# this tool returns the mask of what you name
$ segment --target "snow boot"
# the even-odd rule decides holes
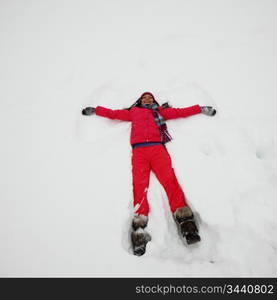
[[[132,229],[131,238],[133,249],[134,256],[135,255],[140,256],[144,254],[146,250],[146,244],[151,240],[151,236],[145,231],[145,227],[147,226],[148,221],[148,217],[147,217],[143,215],[137,215],[139,216],[134,216],[132,223]]]
[[[191,207],[186,206],[185,207],[181,207],[177,209],[174,213],[174,218],[178,226],[178,228],[182,236],[186,238],[187,244],[193,244],[200,241],[200,237],[198,233],[198,229],[195,222],[193,213],[192,212],[190,208]]]

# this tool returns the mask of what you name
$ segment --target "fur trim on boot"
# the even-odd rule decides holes
[[[193,215],[192,211],[189,206],[184,206],[186,207],[181,207],[175,210],[177,211],[174,212],[174,216],[179,223],[183,221],[181,220],[185,220],[184,219],[192,217],[193,219]]]
[[[147,225],[148,221],[148,217],[143,215],[135,215],[132,222],[132,226],[134,230],[138,229],[139,228],[145,228]]]

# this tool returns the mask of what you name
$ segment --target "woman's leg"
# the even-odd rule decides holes
[[[151,166],[153,171],[161,184],[164,188],[167,194],[169,201],[169,205],[173,214],[176,210],[176,209],[182,207],[187,206],[187,204],[184,193],[178,182],[178,181],[175,175],[174,169],[172,168],[172,164],[170,156],[167,151],[167,149],[163,146],[154,146],[153,148],[154,152],[151,158]]]
[[[165,189],[168,197],[171,210],[176,221],[181,234],[186,240],[188,244],[192,244],[201,241],[200,237],[198,233],[198,229],[195,222],[193,214],[191,210],[187,204],[184,194],[178,182],[172,167],[171,159],[165,147],[156,146],[155,151],[152,157],[151,164],[152,168],[158,179]]]
[[[147,193],[149,185],[150,171],[150,161],[148,156],[144,148],[137,148],[133,149],[132,158],[132,165],[133,187],[134,204],[135,210],[135,214],[140,215],[148,216],[149,210],[149,206],[147,197]]]

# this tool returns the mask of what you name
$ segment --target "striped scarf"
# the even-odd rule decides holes
[[[164,119],[160,114],[158,109],[158,105],[155,103],[151,105],[144,105],[141,107],[147,108],[152,110],[153,116],[156,123],[160,130],[161,134],[161,139],[163,144],[164,144],[172,140],[172,138],[170,134],[168,132],[166,123]]]

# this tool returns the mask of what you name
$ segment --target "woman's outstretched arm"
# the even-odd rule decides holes
[[[114,110],[100,106],[95,107],[97,108],[89,107],[88,107],[82,110],[82,114],[85,115],[91,115],[95,113],[96,115],[104,117],[111,119],[115,119],[125,121],[131,121],[131,115],[129,110],[125,109],[118,110]]]
[[[193,106],[192,106],[184,108],[168,108],[162,109],[161,108],[160,113],[164,118],[166,120],[181,118],[188,117],[197,114],[202,113],[207,115],[212,116],[216,114],[216,110],[209,106],[203,106],[195,105]]]

